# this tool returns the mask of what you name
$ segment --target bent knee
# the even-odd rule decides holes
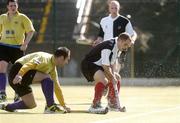
[[[40,72],[36,72],[36,74],[34,78],[33,79],[34,82],[39,82],[47,78],[51,78],[49,74],[44,73]]]
[[[8,62],[1,60],[0,63],[0,73],[6,73],[7,72]]]
[[[100,78],[102,79],[96,79],[95,81],[96,83],[99,82],[103,83],[105,86],[108,82],[109,81],[105,78]]]

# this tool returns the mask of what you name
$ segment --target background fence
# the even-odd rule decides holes
[[[135,44],[134,49],[130,49],[126,63],[124,68],[121,72],[122,77],[159,77],[180,78],[180,26],[178,22],[180,22],[180,2],[177,0],[119,0],[121,4],[121,8],[120,12],[122,15],[131,17],[130,19],[138,35],[138,38]],[[25,14],[32,20],[36,30],[36,34],[33,38],[27,51],[27,53],[38,51],[46,51],[51,53],[56,48],[60,46],[66,46],[72,50],[72,58],[69,64],[64,68],[59,70],[60,75],[64,77],[81,77],[82,75],[80,71],[80,63],[83,57],[91,48],[90,46],[85,46],[76,44],[73,37],[74,33],[74,30],[77,25],[77,20],[79,9],[76,8],[77,0],[19,0],[19,11]],[[85,34],[87,38],[95,39],[98,33],[98,24],[101,18],[108,15],[106,0],[93,0],[91,10],[88,16],[88,22],[84,23],[87,27]],[[0,5],[0,14],[5,13],[6,11],[6,7],[5,0],[1,0]]]

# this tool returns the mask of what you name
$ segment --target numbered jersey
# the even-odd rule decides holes
[[[0,15],[0,43],[14,45],[21,45],[24,41],[25,37],[25,33],[27,33],[31,31],[34,31],[34,28],[31,21],[30,20],[27,16],[18,12],[17,12],[15,16],[10,20],[8,16],[8,13]]]

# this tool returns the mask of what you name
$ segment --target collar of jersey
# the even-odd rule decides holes
[[[17,11],[15,15],[15,16],[19,15],[19,11]],[[9,13],[7,11],[6,15],[7,13],[7,17]]]
[[[109,18],[113,20],[115,20],[121,15],[118,15],[114,18],[111,17],[111,14],[109,14]]]

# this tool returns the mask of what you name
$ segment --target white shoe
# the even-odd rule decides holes
[[[126,107],[124,106],[119,108],[115,107],[112,107],[108,106],[108,109],[111,111],[122,112],[126,112]]]
[[[100,114],[104,114],[108,113],[108,108],[106,106],[105,108],[101,107],[95,107],[91,106],[88,110],[89,113]]]
[[[108,106],[107,106],[110,111],[115,111],[126,112],[126,107],[125,106],[118,108],[118,107],[117,103],[111,103],[108,99]]]

